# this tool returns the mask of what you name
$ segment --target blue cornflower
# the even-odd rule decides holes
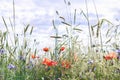
[[[120,54],[120,50],[116,50],[117,53]]]
[[[18,56],[19,61],[20,60],[25,61],[25,58],[22,56]]]
[[[26,68],[31,69],[35,66],[33,65],[32,61],[30,61],[30,62],[26,67]]]
[[[11,64],[9,64],[8,67],[8,69],[15,69],[17,67],[15,65]]]
[[[88,60],[87,64],[88,63],[89,64],[93,64],[94,61],[92,60]]]
[[[118,54],[117,58],[120,60],[120,49],[116,50],[116,51]]]
[[[4,54],[5,52],[5,50],[4,49],[0,49],[0,54]]]

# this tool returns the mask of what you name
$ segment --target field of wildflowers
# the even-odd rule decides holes
[[[29,46],[29,41],[26,34],[32,35],[33,30],[34,28],[29,26],[29,24],[24,27],[22,40],[22,44],[19,43],[20,39],[19,40],[19,35],[15,33],[15,28],[16,30],[15,25],[14,26],[15,20],[14,19],[12,23],[10,19],[11,28],[13,32],[13,37],[11,37],[10,32],[7,25],[6,21],[3,16],[2,18],[4,25],[5,23],[6,30],[4,33],[1,29],[0,32],[0,80],[120,80],[120,24],[114,24],[108,20],[106,19],[99,19],[98,17],[98,23],[94,24],[96,25],[92,25],[89,23],[88,12],[86,15],[82,10],[80,16],[82,16],[86,19],[86,23],[89,31],[89,37],[88,42],[89,42],[87,46],[84,46],[80,40],[79,39],[79,35],[82,31],[81,27],[78,27],[76,23],[76,11],[75,9],[72,22],[65,19],[63,15],[62,17],[57,10],[56,13],[61,20],[61,24],[63,24],[66,28],[66,34],[62,36],[59,36],[58,31],[59,31],[56,25],[54,20],[51,22],[53,22],[53,26],[55,30],[55,35],[50,37],[54,39],[56,45],[52,48],[48,47],[50,46],[43,47],[42,52],[43,55],[38,55],[39,53],[37,49],[33,50],[32,49],[34,48]],[[102,26],[103,28],[105,24],[108,28],[104,36],[101,34],[102,30]],[[70,2],[65,1],[66,6],[70,6]],[[114,39],[116,43],[111,43],[112,38],[113,39]],[[107,38],[107,40],[103,40],[103,36]],[[97,43],[93,43],[96,39]]]

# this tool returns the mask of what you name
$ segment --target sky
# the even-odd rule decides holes
[[[20,35],[22,34],[23,28],[25,25],[29,24],[34,27],[33,32],[32,38],[33,40],[36,39],[40,44],[41,45],[47,46],[53,44],[53,39],[50,38],[51,35],[54,35],[55,32],[54,31],[52,23],[52,20],[55,20],[55,23],[59,31],[60,35],[61,36],[65,31],[65,27],[61,24],[60,23],[60,19],[59,19],[57,14],[56,13],[57,10],[59,14],[68,20],[68,23],[72,18],[73,20],[73,16],[75,8],[77,12],[76,11],[77,19],[76,24],[79,23],[83,26],[84,30],[84,31],[81,35],[85,34],[88,35],[88,30],[85,23],[84,19],[81,18],[83,17],[79,17],[79,15],[82,9],[86,14],[86,9],[85,0],[68,0],[70,1],[71,5],[70,6],[66,6],[64,0],[15,0],[15,8],[16,26],[16,33]],[[118,24],[119,19],[120,21],[120,9],[119,4],[120,6],[120,0],[91,0],[87,0],[88,4],[88,11],[90,20],[90,24],[94,24],[97,20],[96,14],[95,12],[95,8],[93,4],[93,1],[95,2],[96,7],[98,15],[100,19],[105,18],[116,24]],[[0,30],[5,31],[5,28],[2,20],[2,16],[4,17],[8,26],[10,26],[9,18],[13,19],[13,7],[12,0],[0,0]],[[82,38],[86,39],[87,37],[88,36],[84,37],[82,35]],[[12,31],[9,27],[10,31],[12,32]],[[118,21],[116,21],[117,19]]]

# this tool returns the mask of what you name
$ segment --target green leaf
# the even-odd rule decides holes
[[[26,32],[28,28],[30,25],[31,24],[28,24],[25,29],[24,32]]]
[[[106,44],[111,41],[112,37],[106,41],[105,44]]]
[[[60,36],[49,36],[52,38],[63,38]]]
[[[110,31],[113,27],[113,26],[107,30],[106,37],[107,37],[110,32]]]
[[[78,28],[73,28],[73,30],[82,31],[84,31]]]
[[[24,37],[26,33],[28,29],[28,28],[30,25],[29,23],[24,29]]]
[[[63,20],[64,22],[65,20],[65,18],[61,16],[59,18]]]
[[[30,32],[30,36],[32,34],[33,30],[33,25]]]
[[[53,25],[54,29],[57,29],[55,25],[54,20],[52,20]]]
[[[74,17],[74,25],[76,22],[76,10],[75,8]]]
[[[73,26],[71,24],[64,22],[60,22],[62,23],[69,26]]]
[[[3,33],[4,40],[5,40],[8,32],[7,31]]]
[[[91,26],[92,35],[94,36],[94,28],[95,27]]]
[[[15,37],[15,46],[18,41],[18,37],[15,36],[14,39]]]
[[[9,32],[8,27],[5,20],[3,16],[2,17],[3,21],[5,26],[7,30],[7,32],[8,30]]]

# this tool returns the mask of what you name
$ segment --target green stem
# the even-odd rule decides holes
[[[86,8],[87,12],[87,16],[86,20],[87,18],[87,23],[89,31],[90,41],[90,49],[92,45],[92,37],[90,27],[89,16],[88,11],[88,7],[87,0],[85,0]]]

